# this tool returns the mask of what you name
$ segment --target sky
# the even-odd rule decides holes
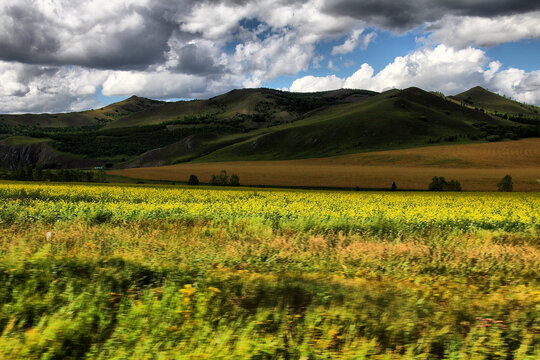
[[[0,113],[77,111],[99,107],[135,95],[164,100],[208,98],[236,88],[266,87],[298,92],[320,91],[341,88],[354,88],[378,91],[415,86],[452,95],[478,85],[525,103],[540,105],[540,1],[524,0],[411,0],[405,1],[383,0],[59,0],[0,0]]]

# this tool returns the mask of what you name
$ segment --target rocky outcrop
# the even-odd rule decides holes
[[[15,169],[26,166],[56,168],[74,168],[89,167],[101,165],[100,162],[83,159],[79,159],[60,153],[52,149],[46,142],[38,143],[14,145],[0,144],[0,168]]]

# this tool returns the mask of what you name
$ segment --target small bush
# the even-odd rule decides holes
[[[225,186],[229,184],[229,176],[228,176],[226,171],[222,169],[219,175],[212,175],[210,181],[211,185],[220,186]]]
[[[449,191],[462,191],[461,185],[459,181],[455,180],[450,180],[446,185],[445,189]]]
[[[199,180],[197,176],[193,174],[191,174],[188,180],[188,185],[199,185]]]
[[[240,185],[239,176],[235,174],[233,174],[230,176],[229,183],[231,186],[238,186]]]
[[[513,181],[511,176],[507,174],[508,175],[505,175],[497,185],[498,187],[498,191],[503,192],[509,192],[513,191]]]
[[[446,183],[446,181],[444,177],[440,177],[434,176],[436,177],[433,177],[432,181],[429,185],[428,189],[431,191],[442,191],[444,190],[444,186]]]
[[[487,135],[485,139],[490,142],[495,142],[500,141],[502,140],[501,136],[497,135]]]

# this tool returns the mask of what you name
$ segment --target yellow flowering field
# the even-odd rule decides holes
[[[261,220],[271,223],[275,226],[311,229],[353,230],[378,226],[389,226],[397,230],[401,227],[408,229],[442,228],[457,229],[496,229],[514,231],[538,228],[540,197],[539,193],[459,193],[407,192],[363,192],[260,190],[193,189],[189,188],[100,185],[65,185],[0,183],[0,222],[51,222],[78,219],[100,222],[123,222],[158,219],[171,220],[191,220],[195,219],[216,221]]]

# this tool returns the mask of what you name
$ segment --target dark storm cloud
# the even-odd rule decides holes
[[[514,0],[510,1],[498,0],[445,0],[440,2],[440,6],[443,10],[447,9],[451,11],[456,15],[488,17],[523,13],[540,10],[540,2],[528,0]]]
[[[46,18],[34,8],[14,5],[5,9],[4,13],[1,17],[3,21],[5,31],[0,33],[0,57],[4,60],[10,60],[31,59],[31,56],[46,57],[56,52],[60,46],[59,42],[50,31]],[[41,61],[37,59],[33,61]]]
[[[409,30],[426,22],[436,21],[447,15],[470,16],[489,17],[522,13],[540,10],[540,2],[528,0],[505,1],[501,0],[444,0],[440,1],[418,0],[401,1],[389,0],[335,0],[337,1],[326,1],[325,10],[334,15],[349,16],[365,21],[369,24],[395,30]]]
[[[149,65],[163,60],[165,52],[169,50],[168,41],[177,24],[167,19],[161,6],[150,9],[137,6],[127,6],[122,13],[101,23],[97,21],[88,21],[69,27],[41,13],[32,6],[18,4],[7,7],[0,17],[3,23],[0,27],[0,60],[13,61],[32,64],[65,65],[79,65],[87,67],[109,69],[144,69]],[[130,15],[137,15],[140,22],[136,28],[128,28],[118,31],[110,31],[106,30]],[[100,32],[93,31],[98,25],[104,30]]]
[[[190,0],[178,1],[172,0],[152,1],[148,7],[134,4],[116,6],[116,13],[108,15],[89,13],[82,10],[84,3],[74,1],[56,9],[62,16],[52,16],[41,8],[34,6],[28,1],[23,0],[15,4],[0,6],[0,37],[0,60],[53,66],[74,65],[98,69],[123,70],[144,70],[152,66],[163,64],[170,55],[171,49],[170,40],[184,42],[174,49],[179,62],[171,71],[204,75],[223,72],[225,67],[214,64],[213,54],[208,53],[205,49],[189,43],[193,40],[202,39],[203,35],[197,32],[189,33],[181,31],[182,21],[178,19],[189,14],[193,8],[202,4],[224,4],[235,7],[242,7],[250,1],[244,0],[214,0],[202,1]],[[64,13],[79,15],[83,18],[79,22],[66,24]],[[129,22],[130,15],[138,22],[132,26],[118,26],[123,21]]]
[[[193,44],[188,44],[179,49],[178,61],[178,65],[176,66],[176,70],[182,73],[200,75],[209,75],[223,72],[225,70],[223,66],[215,64],[213,55]]]
[[[140,15],[143,20],[142,25],[135,30],[131,29],[114,34],[103,48],[97,47],[95,54],[87,54],[87,58],[80,57],[72,60],[72,62],[81,65],[92,67],[111,69],[141,69],[151,64],[158,62],[163,61],[165,52],[169,50],[168,40],[177,26],[174,22],[167,20],[163,13],[142,8],[135,8],[133,11]]]

